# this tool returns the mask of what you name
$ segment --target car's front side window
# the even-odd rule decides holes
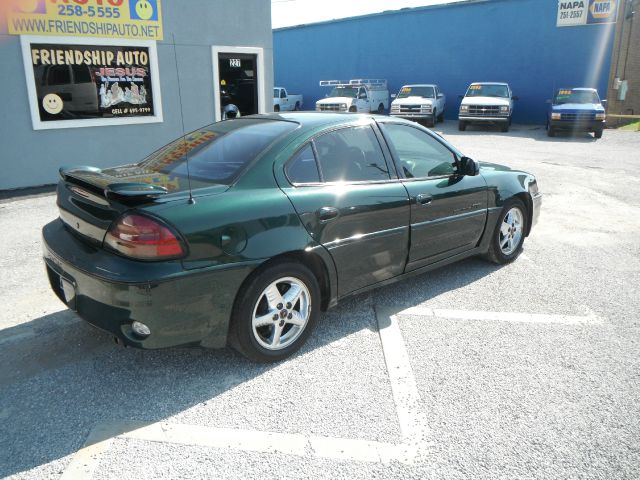
[[[373,130],[370,126],[345,128],[327,133],[314,140],[323,182],[352,182],[389,180],[389,172],[380,146]]]
[[[401,172],[405,178],[421,178],[451,175],[455,173],[455,155],[451,150],[425,132],[411,126],[391,123],[383,123],[383,131],[391,149],[398,161]]]

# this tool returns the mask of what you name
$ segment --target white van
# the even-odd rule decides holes
[[[378,113],[382,114],[389,106],[389,93],[386,80],[378,79],[353,79],[348,81],[332,80],[326,80],[320,81],[320,86],[333,87],[330,93],[327,97],[316,102],[316,111],[351,112]]]

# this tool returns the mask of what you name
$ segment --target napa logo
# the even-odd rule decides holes
[[[604,19],[608,19],[615,11],[615,0],[594,0],[591,4],[589,8],[592,18],[601,20]]]
[[[585,5],[584,1],[571,1],[567,2],[560,2],[560,9],[563,10],[579,9],[584,9]]]

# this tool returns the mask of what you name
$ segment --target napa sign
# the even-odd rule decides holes
[[[570,0],[572,1],[559,0],[558,3],[557,27],[588,25],[595,24],[608,24],[616,22],[618,5],[621,0]]]

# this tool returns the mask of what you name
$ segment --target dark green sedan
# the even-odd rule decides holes
[[[515,260],[538,217],[541,198],[534,175],[491,164],[480,164],[464,156],[440,136],[412,122],[381,116],[311,113],[252,116],[215,123],[176,140],[139,163],[101,170],[93,167],[62,167],[56,196],[61,217],[43,227],[45,263],[51,286],[62,301],[88,322],[108,332],[125,345],[149,349],[176,346],[224,347],[229,343],[252,360],[275,361],[293,354],[311,333],[320,311],[335,306],[340,299],[474,255],[481,255],[498,264]]]

